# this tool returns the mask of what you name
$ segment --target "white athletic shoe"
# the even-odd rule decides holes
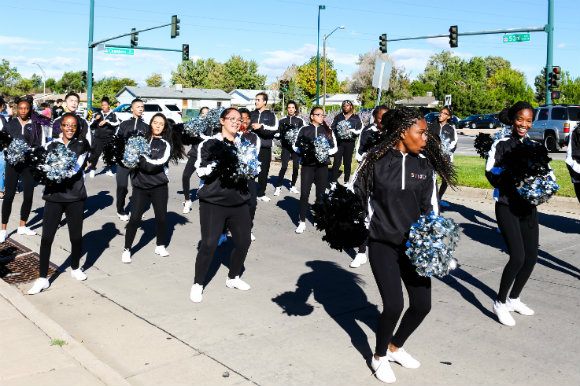
[[[256,239],[256,238],[252,232],[251,234],[251,241],[255,241]]]
[[[0,230],[0,243],[2,243],[6,241],[7,235],[7,230]]]
[[[110,177],[114,177],[116,175],[110,170],[111,169],[107,170],[105,174]]]
[[[289,188],[289,192],[294,194],[298,194],[300,193],[298,189],[294,186],[291,186],[290,190]]]
[[[257,197],[257,200],[263,201],[264,202],[268,202],[272,200],[267,196],[264,195],[264,196]]]
[[[514,311],[522,315],[530,316],[535,314],[534,310],[533,310],[525,304],[518,298],[514,299],[512,299],[508,297],[506,302],[506,306],[507,306],[509,311]]]
[[[131,254],[130,250],[124,250],[122,254],[122,262],[126,264],[128,264],[132,262]]]
[[[192,201],[190,200],[186,201],[185,201],[183,205],[184,205],[183,212],[184,214],[188,214],[192,209]]]
[[[281,192],[281,187],[277,187],[276,186],[275,191],[273,195],[275,196],[279,196]]]
[[[388,360],[387,357],[380,357],[379,361],[375,358],[374,354],[371,361],[371,366],[377,379],[385,383],[393,383],[397,380]]]
[[[359,265],[365,264],[368,260],[366,254],[367,253],[357,253],[357,254],[350,264],[351,269],[352,268],[357,268],[361,266]]]
[[[420,367],[420,362],[414,358],[401,347],[397,351],[393,352],[387,349],[387,360],[399,363],[403,367],[411,369],[415,369]]]
[[[304,222],[299,222],[299,224],[294,233],[301,234],[305,231],[306,225],[306,223]]]
[[[17,234],[22,235],[32,236],[37,234],[37,233],[26,226],[19,226],[17,229]]]
[[[34,295],[39,293],[43,290],[49,288],[50,284],[49,280],[46,278],[38,278],[34,283],[32,287],[28,292],[29,295]]]
[[[502,303],[496,300],[493,305],[493,311],[497,316],[500,323],[509,327],[515,326],[516,323],[513,317],[509,314],[510,309],[506,303]]]
[[[160,257],[165,257],[169,256],[169,252],[166,250],[165,246],[156,246],[155,250],[155,254],[162,256]]]
[[[330,184],[330,190],[335,190],[337,186],[337,184],[338,183],[334,182]]]
[[[117,217],[118,216],[120,220],[125,222],[129,220],[129,216],[130,215],[126,214],[117,213]]]
[[[91,170],[89,174],[89,176],[91,179],[95,177],[95,171],[93,170]]]
[[[199,303],[202,301],[203,295],[203,286],[198,284],[193,284],[190,291],[190,300],[195,303]]]
[[[250,290],[251,288],[249,284],[245,282],[237,276],[233,279],[226,278],[226,286],[229,288],[233,288],[238,289],[244,291]]]
[[[87,275],[79,268],[75,270],[73,269],[71,269],[71,276],[75,279],[81,281],[83,281],[87,279]]]

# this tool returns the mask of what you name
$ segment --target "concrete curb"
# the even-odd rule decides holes
[[[65,330],[58,324],[32,305],[21,292],[2,280],[0,280],[0,295],[4,298],[12,305],[23,315],[40,329],[50,338],[63,340],[68,343],[62,346],[62,349],[88,371],[104,383],[108,385],[129,385],[131,384],[115,370],[103,362],[76,340]]]

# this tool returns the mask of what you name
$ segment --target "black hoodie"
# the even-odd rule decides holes
[[[171,154],[171,146],[165,139],[153,137],[149,142],[151,149],[151,154],[148,156],[140,156],[138,167],[133,170],[131,174],[131,178],[132,186],[143,189],[148,189],[163,185],[168,184],[169,180],[167,172],[167,167]]]
[[[84,182],[84,169],[86,165],[89,148],[90,146],[86,140],[77,138],[73,138],[66,146],[78,156],[76,169],[77,171],[72,177],[64,179],[59,183],[53,183],[46,186],[43,192],[43,199],[52,202],[73,202],[87,199],[87,194]],[[60,138],[46,145],[47,151],[50,151],[60,144],[64,144]]]

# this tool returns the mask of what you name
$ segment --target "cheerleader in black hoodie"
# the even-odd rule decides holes
[[[239,277],[251,242],[251,222],[249,206],[250,194],[247,188],[247,182],[242,186],[233,186],[215,173],[220,161],[213,158],[216,150],[228,146],[234,146],[236,135],[242,122],[240,113],[234,108],[228,108],[223,111],[220,117],[222,132],[203,142],[199,145],[198,158],[196,165],[197,172],[202,181],[198,194],[200,210],[201,243],[195,264],[195,277],[190,293],[190,298],[192,302],[198,303],[202,301],[203,285],[221,234],[225,225],[231,231],[235,246],[230,257],[230,268],[226,281],[226,287],[247,291],[252,287]]]
[[[172,143],[172,130],[165,117],[161,112],[153,116],[145,136],[149,143],[151,150],[150,156],[140,156],[138,167],[131,172],[131,181],[133,189],[132,198],[132,210],[125,237],[125,248],[122,255],[122,263],[132,263],[130,248],[131,248],[140,222],[147,207],[151,202],[154,211],[157,233],[155,253],[163,257],[170,255],[165,248],[166,221],[168,197],[168,164],[170,160],[178,160],[183,154],[182,146]]]
[[[279,196],[281,192],[281,187],[286,170],[290,159],[292,159],[293,166],[290,193],[299,193],[295,186],[298,177],[299,165],[299,157],[292,147],[293,143],[288,141],[285,136],[288,131],[293,128],[300,128],[304,126],[304,123],[301,118],[296,116],[297,110],[297,103],[294,101],[289,101],[286,106],[288,114],[289,115],[279,120],[280,140],[282,147],[281,159],[282,165],[278,176],[274,196]]]
[[[90,126],[94,131],[93,147],[89,161],[91,170],[89,174],[90,178],[94,178],[97,164],[105,146],[111,141],[116,130],[120,123],[120,121],[116,116],[115,112],[110,110],[109,99],[108,97],[102,97],[101,104],[102,111],[96,114]],[[113,177],[113,173],[107,169],[106,174]]]
[[[566,161],[565,161],[569,170],[569,171],[577,198],[580,202],[580,124],[578,124],[572,132],[569,137],[569,141],[567,150]]]
[[[20,212],[20,222],[17,231],[18,235],[36,235],[36,232],[27,227],[26,224],[31,211],[34,189],[34,181],[31,167],[27,165],[23,164],[12,165],[7,162],[5,172],[5,190],[4,199],[2,205],[2,224],[0,232],[0,242],[4,242],[7,236],[7,224],[11,213],[13,200],[16,193],[19,178],[22,182],[23,190],[23,200]],[[17,100],[17,116],[9,121],[4,129],[13,139],[21,139],[32,149],[44,145],[45,138],[41,122],[44,118],[33,112],[31,100],[25,99]]]
[[[303,233],[306,227],[306,222],[305,222],[308,205],[308,201],[312,184],[314,181],[316,189],[316,201],[324,194],[328,178],[328,165],[330,165],[330,159],[329,157],[323,162],[318,161],[314,154],[314,150],[310,149],[300,148],[306,143],[314,143],[317,137],[325,137],[329,144],[329,149],[328,156],[332,155],[337,152],[336,140],[333,133],[324,121],[324,113],[322,107],[316,107],[311,110],[310,117],[312,123],[301,128],[298,133],[293,148],[300,155],[301,169],[300,213],[299,224],[295,231],[299,234]]]
[[[338,140],[336,153],[334,157],[332,172],[332,184],[335,185],[337,181],[340,170],[341,163],[344,163],[344,184],[348,184],[350,178],[352,158],[355,147],[356,136],[360,134],[363,128],[361,118],[355,114],[353,104],[349,99],[342,102],[342,112],[337,115],[332,122],[331,127],[335,135]],[[337,133],[337,124],[344,120],[349,122],[352,128],[348,130],[353,134],[350,138],[346,139],[340,138]]]
[[[422,214],[438,211],[435,170],[445,179],[452,180],[453,170],[449,162],[441,153],[437,142],[428,135],[426,122],[419,111],[411,108],[392,109],[383,115],[382,121],[386,137],[380,144],[370,150],[356,172],[354,180],[354,190],[369,211],[366,222],[369,230],[369,260],[383,303],[383,311],[378,322],[375,353],[370,363],[377,379],[387,383],[394,383],[396,379],[388,361],[395,361],[407,368],[417,368],[421,364],[403,349],[404,344],[430,311],[431,305],[431,278],[419,276],[405,253],[409,230]],[[403,316],[395,333],[395,329],[403,310],[404,304],[401,279],[406,286],[410,306]]]
[[[47,185],[44,190],[43,197],[45,201],[42,236],[40,248],[40,260],[39,277],[28,292],[32,296],[51,286],[47,278],[52,244],[59,224],[64,212],[67,223],[71,244],[71,276],[77,280],[86,280],[87,276],[80,268],[80,261],[82,250],[82,235],[84,206],[87,195],[84,183],[84,169],[87,162],[87,157],[90,146],[86,140],[80,137],[82,124],[80,118],[73,113],[65,113],[61,118],[62,137],[51,142],[47,146],[48,152],[62,143],[78,156],[74,175],[60,182]]]
[[[434,137],[442,142],[446,142],[446,146],[448,147],[450,154],[450,161],[453,162],[453,154],[457,147],[457,135],[456,128],[452,120],[452,115],[451,111],[448,107],[444,107],[440,111],[436,121],[432,122],[429,128]],[[443,180],[439,189],[439,199],[441,200],[448,186],[445,180]],[[448,207],[450,204],[444,201],[440,201],[442,207]]]

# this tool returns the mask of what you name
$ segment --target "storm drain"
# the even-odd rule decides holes
[[[0,244],[0,277],[6,282],[10,284],[15,284],[29,282],[38,278],[39,270],[39,258],[38,254],[33,252],[28,248],[12,240],[9,239],[5,242]],[[57,267],[51,263],[49,266],[49,277],[57,272]]]

